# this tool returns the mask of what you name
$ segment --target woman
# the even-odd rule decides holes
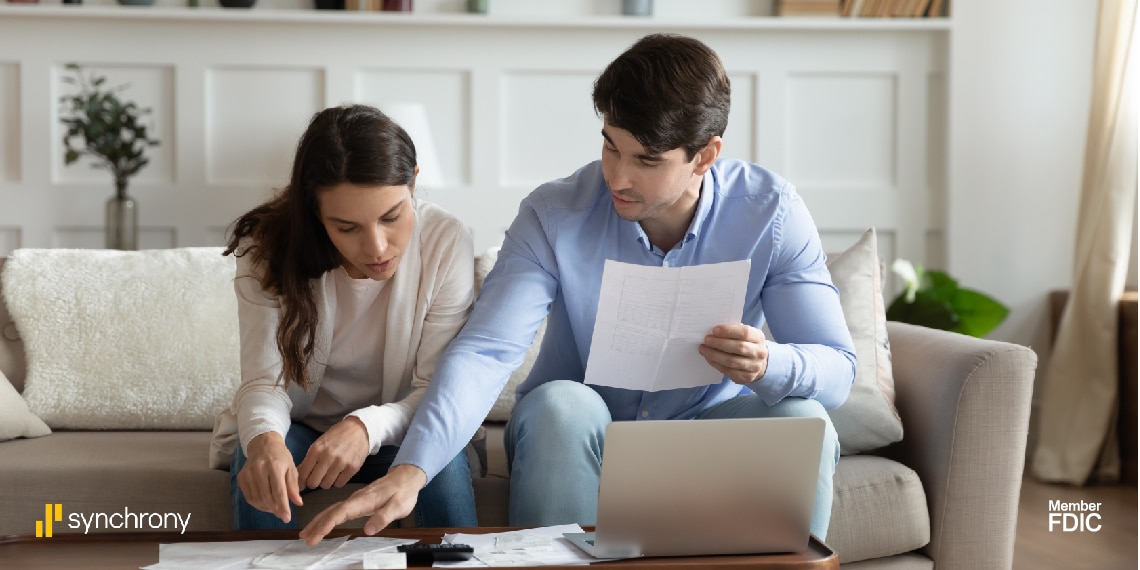
[[[418,170],[414,145],[404,130],[375,108],[356,104],[317,112],[298,144],[289,185],[275,197],[237,219],[226,252],[237,257],[236,287],[241,338],[241,383],[231,406],[217,420],[210,461],[216,466],[230,465],[235,529],[296,528],[291,505],[302,505],[301,489],[340,487],[349,482],[370,482],[386,474],[432,374],[438,356],[464,324],[473,301],[473,247],[469,232],[459,220],[436,206],[412,197]],[[470,471],[462,453],[420,491],[416,525],[429,527],[476,526]]]

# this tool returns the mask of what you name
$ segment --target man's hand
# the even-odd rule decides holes
[[[238,484],[247,502],[252,506],[262,511],[272,513],[286,523],[290,522],[291,516],[290,502],[298,506],[303,505],[298,486],[297,471],[291,454],[285,445],[282,436],[275,432],[268,432],[252,438],[247,447],[247,460],[238,476]]]
[[[370,449],[369,439],[366,427],[360,419],[355,416],[349,416],[336,424],[318,438],[310,447],[304,459],[297,468],[299,485],[312,489],[319,488],[342,487],[357,473],[368,456]]]
[[[736,383],[742,385],[749,384],[763,377],[766,371],[768,360],[768,355],[765,336],[760,330],[745,324],[722,324],[713,328],[698,348],[699,352],[709,364]]]
[[[426,485],[427,479],[425,472],[416,466],[408,464],[401,464],[392,468],[388,474],[354,493],[346,500],[332,505],[320,513],[299,533],[309,546],[314,546],[336,526],[350,520],[371,515],[364,527],[365,534],[374,535],[382,530],[390,523],[408,515],[415,506],[419,491]]]

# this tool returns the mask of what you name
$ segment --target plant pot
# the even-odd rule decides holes
[[[107,201],[106,208],[105,231],[105,244],[107,249],[128,250],[138,250],[138,213],[137,202],[123,191],[118,192]]]
[[[228,8],[251,8],[256,4],[256,0],[219,0],[219,4],[223,7]]]

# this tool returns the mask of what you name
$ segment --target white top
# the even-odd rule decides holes
[[[313,407],[334,358],[333,342],[341,297],[337,291],[337,271],[330,271],[312,281],[318,315],[314,356],[307,365],[312,385],[307,393],[293,383],[286,391],[278,381],[283,363],[275,341],[281,300],[260,287],[259,268],[254,266],[249,255],[238,257],[234,285],[237,296],[241,342],[241,383],[230,406],[216,419],[210,455],[211,467],[228,469],[234,446],[239,440],[244,449],[255,436],[273,430],[285,436],[292,421],[305,421],[312,413],[328,418],[351,413],[365,422],[373,454],[383,445],[400,444],[435,368],[436,360],[465,323],[473,301],[473,245],[469,229],[455,217],[432,203],[416,200],[414,232],[395,275],[382,287],[387,303],[385,319],[376,321],[380,330],[373,352],[378,359],[379,377],[373,376],[380,392],[356,410],[351,402],[338,412],[319,403],[315,413]],[[330,396],[342,394],[337,386],[324,393]]]
[[[386,320],[389,300],[387,280],[379,281],[368,278],[353,279],[342,266],[333,271],[337,298],[336,313],[333,326],[332,343],[324,378],[307,414],[301,421],[319,432],[325,432],[344,418],[346,410],[356,410],[381,403],[381,386],[377,379],[382,377],[382,366],[385,331],[382,325]]]

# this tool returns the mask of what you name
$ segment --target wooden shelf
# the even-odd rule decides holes
[[[458,13],[425,14],[386,12],[359,12],[331,10],[265,9],[259,10],[147,6],[0,5],[0,18],[112,19],[148,21],[171,20],[185,21],[269,23],[332,23],[354,25],[408,25],[442,27],[450,26],[552,28],[640,28],[666,31],[685,29],[800,31],[926,31],[949,30],[951,26],[950,18],[814,18],[746,17],[729,20],[690,20],[670,18],[611,16],[568,17],[564,18],[507,16]]]

